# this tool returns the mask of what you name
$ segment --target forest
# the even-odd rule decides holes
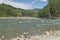
[[[3,4],[5,3],[0,4],[0,17],[26,17],[24,16],[29,17],[33,17],[46,18],[51,18],[60,17],[60,0],[48,0],[48,5],[47,5],[42,9],[38,9],[38,8],[26,10],[20,8],[16,8],[9,5]]]
[[[48,0],[48,5],[43,8],[44,9],[39,10],[38,14],[40,14],[37,16],[44,18],[56,18],[60,17],[60,0]]]

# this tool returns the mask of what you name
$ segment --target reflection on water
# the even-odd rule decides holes
[[[23,20],[25,19],[13,20],[8,20],[4,19],[6,20],[0,20],[0,36],[2,36],[3,35],[8,37],[9,35],[9,37],[12,36],[12,37],[18,35],[19,33],[19,35],[25,32],[26,32],[30,33],[28,35],[41,34],[45,31],[50,30],[60,30],[60,19],[54,19],[56,20],[48,19],[41,19],[33,20],[35,19],[31,20],[33,19],[27,19]]]

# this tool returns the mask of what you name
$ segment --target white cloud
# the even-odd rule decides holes
[[[32,4],[35,4],[34,0],[33,2],[32,0]]]
[[[0,0],[0,4],[3,3],[13,6],[17,8],[28,9],[29,9],[33,6],[30,4],[20,3],[12,1],[13,0]]]
[[[33,3],[31,4],[35,4],[38,0],[35,0],[31,2]]]
[[[39,1],[47,2],[47,0],[41,0]]]

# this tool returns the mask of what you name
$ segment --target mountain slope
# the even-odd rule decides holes
[[[21,14],[22,10],[20,10],[11,6],[3,4],[0,4],[0,16],[2,17],[13,16],[21,16]]]
[[[13,7],[9,5],[4,4],[0,4],[0,17],[14,17],[27,16],[33,16],[34,14],[33,15],[34,12],[22,9]]]

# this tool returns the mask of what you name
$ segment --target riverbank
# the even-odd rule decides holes
[[[40,18],[30,17],[0,17],[0,19],[38,19]]]
[[[25,32],[24,35],[20,35],[14,38],[9,39],[5,39],[5,37],[3,35],[0,39],[0,40],[4,39],[2,40],[60,40],[60,31],[46,31],[44,34],[40,35],[36,34],[38,35],[29,36],[28,35],[26,39],[25,36],[24,38]]]

